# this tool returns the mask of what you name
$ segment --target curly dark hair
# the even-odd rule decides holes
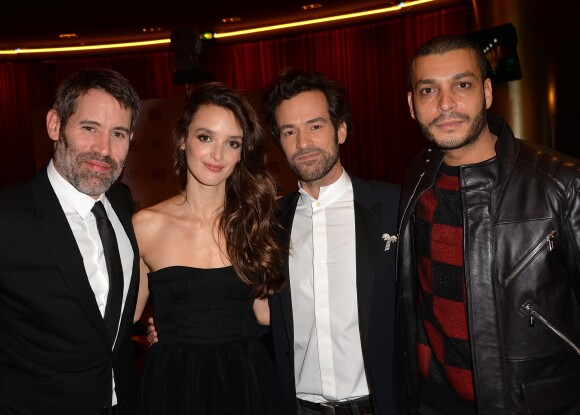
[[[97,89],[109,94],[119,102],[123,108],[131,110],[131,117],[130,132],[134,131],[139,113],[140,103],[138,95],[127,79],[118,72],[110,69],[102,68],[104,69],[94,69],[82,70],[73,74],[59,85],[55,94],[55,100],[53,107],[57,112],[60,122],[60,128],[64,129],[71,115],[75,112],[78,98],[86,93],[90,90]]]
[[[475,54],[477,62],[483,82],[487,77],[487,60],[483,51],[478,45],[464,36],[454,35],[442,35],[430,39],[424,43],[417,49],[407,65],[407,76],[410,89],[413,90],[412,82],[413,68],[413,64],[417,58],[426,56],[443,54],[451,51],[463,49],[471,50]]]
[[[277,146],[280,148],[280,133],[275,114],[276,108],[284,101],[290,99],[303,92],[310,91],[321,91],[325,96],[327,101],[330,118],[336,131],[342,123],[346,123],[348,133],[352,133],[352,126],[349,106],[345,99],[346,93],[343,87],[337,82],[326,79],[325,76],[317,72],[310,72],[296,68],[290,68],[283,71],[279,75],[266,90],[263,97],[263,108],[266,124]]]
[[[243,132],[241,159],[226,182],[224,209],[218,220],[220,234],[225,236],[228,256],[239,278],[246,283],[254,286],[256,294],[259,298],[264,298],[280,290],[285,282],[280,271],[284,262],[283,253],[289,251],[277,237],[277,232],[282,229],[277,220],[276,188],[274,180],[266,168],[266,156],[267,148],[263,131],[259,119],[254,110],[241,93],[221,83],[211,82],[200,86],[188,99],[179,117],[173,132],[172,143],[175,168],[180,187],[184,190],[187,180],[187,164],[184,151],[180,150],[188,135],[190,123],[198,110],[203,106],[214,105],[232,112]]]

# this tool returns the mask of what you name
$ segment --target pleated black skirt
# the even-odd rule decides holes
[[[226,344],[206,346],[191,346],[156,344],[150,349],[141,374],[139,397],[140,415],[288,415],[288,411],[283,405],[282,394],[270,354],[259,340],[249,337],[236,342]]]

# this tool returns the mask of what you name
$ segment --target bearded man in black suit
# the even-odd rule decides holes
[[[299,180],[299,190],[280,199],[281,221],[287,232],[280,236],[291,245],[285,268],[286,287],[270,300],[271,326],[274,352],[280,378],[288,403],[299,415],[332,413],[351,414],[394,414],[392,371],[395,298],[395,261],[399,187],[388,183],[364,180],[346,172],[340,163],[339,150],[351,129],[350,117],[343,87],[318,73],[290,69],[280,74],[266,91],[264,98],[266,121],[273,136]]]
[[[115,71],[105,70],[84,70],[74,74],[59,86],[53,108],[49,110],[46,119],[48,135],[54,142],[54,155],[48,164],[29,182],[0,191],[0,342],[0,414],[18,414],[93,415],[102,414],[131,415],[135,413],[136,387],[135,361],[130,337],[138,288],[138,251],[131,224],[134,202],[125,187],[114,184],[121,173],[139,113],[139,98],[127,80]],[[98,208],[109,234],[102,236],[96,208]]]

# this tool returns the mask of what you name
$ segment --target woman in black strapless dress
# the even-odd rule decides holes
[[[259,322],[268,322],[267,297],[281,289],[284,280],[279,271],[284,250],[275,235],[278,227],[275,217],[275,185],[265,166],[265,141],[256,113],[239,93],[221,84],[211,83],[200,87],[188,100],[180,116],[173,134],[175,165],[182,193],[137,213],[133,220],[141,257],[141,283],[135,320],[139,318],[147,301],[151,297],[159,342],[151,347],[142,370],[140,382],[140,415],[226,415],[231,414],[264,415],[287,414],[271,357],[261,341],[247,333],[253,309]]]

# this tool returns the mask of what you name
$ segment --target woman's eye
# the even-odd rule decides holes
[[[198,135],[198,139],[203,142],[206,142],[211,140],[210,136],[205,134],[200,134],[202,135]]]

